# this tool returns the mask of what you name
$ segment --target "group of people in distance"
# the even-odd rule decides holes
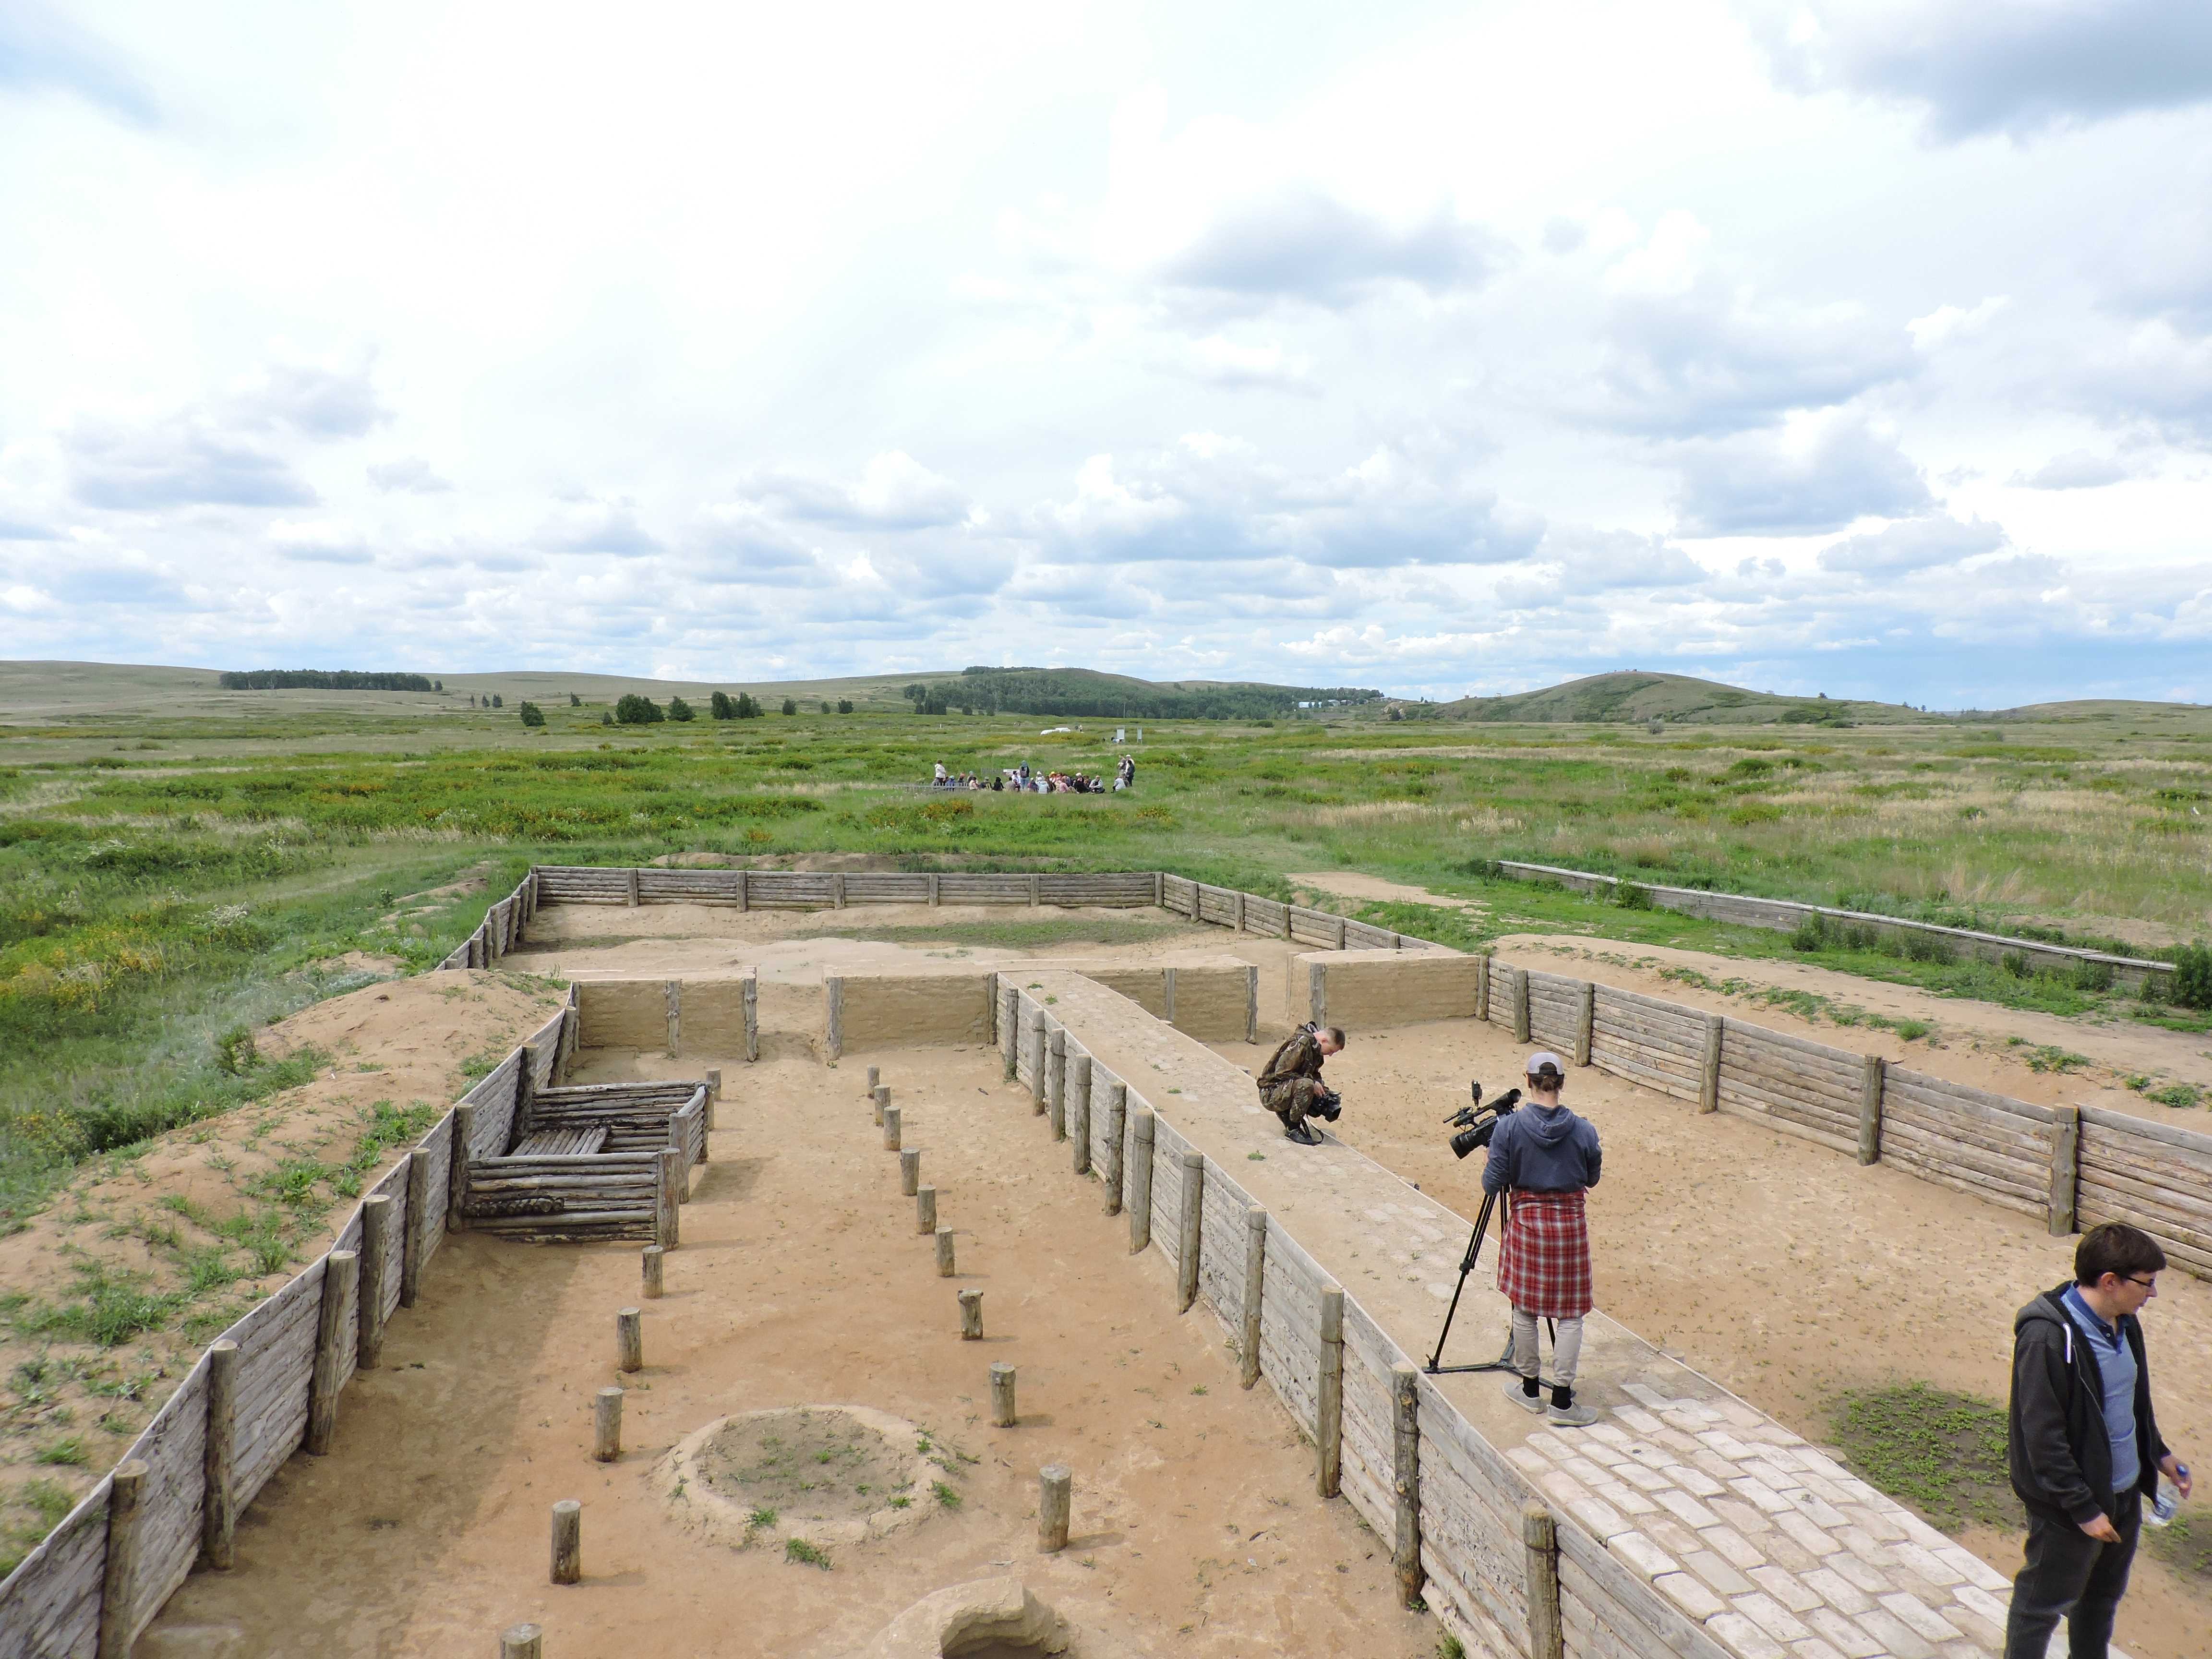
[[[942,763],[934,763],[932,787],[939,789],[1048,793],[1097,793],[1133,789],[1136,765],[1133,757],[1124,755],[1117,763],[1110,787],[1104,778],[1079,772],[1034,771],[1027,762],[993,775],[987,781],[979,773],[951,773]]]

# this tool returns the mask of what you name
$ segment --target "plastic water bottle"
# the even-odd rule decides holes
[[[2170,1524],[2177,1513],[2179,1499],[2179,1489],[2160,1480],[2157,1481],[2151,1505],[2143,1518],[2146,1524],[2161,1528]],[[2177,1465],[2179,1473],[2185,1476],[2188,1472],[2186,1465]]]

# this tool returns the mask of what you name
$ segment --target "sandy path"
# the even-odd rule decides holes
[[[2039,1224],[1883,1165],[1869,1167],[1732,1115],[1698,1115],[1688,1107],[1587,1068],[1569,1078],[1568,1100],[1598,1126],[1607,1143],[1606,1178],[1590,1199],[1600,1308],[1818,1443],[1831,1438],[1830,1404],[1839,1391],[1913,1378],[2002,1401],[2008,1393],[2013,1313],[2034,1294],[2069,1277],[2073,1239],[2051,1239]],[[1497,1028],[1456,1022],[1358,1034],[1328,1071],[1347,1104],[1336,1129],[1344,1139],[1468,1216],[1480,1206],[1480,1155],[1462,1164],[1452,1158],[1441,1120],[1465,1102],[1471,1077],[1493,1093],[1512,1081],[1524,1057]],[[2146,1320],[2162,1431],[2201,1468],[2212,1455],[2212,1285],[2169,1271]],[[2212,1593],[2188,1588],[2163,1565],[2143,1559],[2122,1613],[2121,1639],[2139,1659],[2185,1659],[2206,1652],[2202,1633],[2212,1626]],[[1963,1540],[2008,1575],[2019,1567],[2016,1540],[1978,1531]],[[1239,1045],[1218,1048],[1242,1065],[1256,1066],[1265,1053]],[[1486,1248],[1477,1283],[1494,1278],[1494,1252]]]
[[[1161,1257],[1128,1258],[1125,1222],[1101,1215],[1066,1179],[1066,1149],[1036,1130],[1026,1091],[1001,1086],[994,1051],[851,1055],[837,1071],[817,1066],[799,1036],[771,1032],[757,1066],[720,1061],[732,1085],[659,1303],[645,1303],[648,1367],[629,1394],[623,1462],[590,1462],[589,1399],[613,1374],[612,1313],[637,1299],[635,1249],[528,1248],[464,1235],[433,1261],[422,1305],[392,1325],[386,1367],[347,1390],[334,1454],[294,1460],[241,1525],[238,1571],[191,1579],[137,1652],[149,1656],[477,1652],[515,1620],[543,1621],[550,1654],[850,1654],[902,1607],[940,1586],[1012,1570],[1079,1624],[1142,1653],[1429,1657],[1438,1642],[1433,1620],[1397,1610],[1388,1547],[1314,1492],[1311,1458],[1268,1390],[1245,1395],[1211,1316],[1177,1316]],[[915,1420],[974,1458],[958,1483],[964,1502],[886,1544],[839,1549],[828,1573],[690,1534],[650,1472],[657,1452],[720,1412],[817,1401],[859,1401]],[[883,1064],[960,1249],[960,1279],[940,1280],[860,1097],[860,1064]],[[1035,1471],[1057,1459],[1075,1470],[1074,1542],[1063,1556],[1034,1553]],[[556,1590],[544,1583],[549,1504],[571,1495],[584,1500],[584,1584]],[[1022,1422],[1010,1431],[988,1426],[985,1382],[990,1361],[1018,1364]],[[959,1341],[954,1291],[983,1288],[987,1341]],[[669,1066],[587,1051],[584,1080]]]

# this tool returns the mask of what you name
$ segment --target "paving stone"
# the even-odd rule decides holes
[[[1832,1531],[1849,1524],[1846,1517],[1832,1506],[1815,1495],[1784,1492],[1792,1507],[1818,1525]]]
[[[1957,1568],[1922,1547],[1908,1542],[1888,1545],[1893,1558],[1898,1564],[1934,1585],[1948,1587],[1966,1582],[1966,1575]]]
[[[1718,1524],[1718,1518],[1697,1500],[1687,1494],[1670,1488],[1652,1493],[1653,1500],[1693,1529]]]
[[[1824,1604],[1824,1597],[1793,1575],[1773,1565],[1763,1565],[1748,1569],[1748,1575],[1761,1589],[1796,1613],[1803,1614]]]
[[[1607,1540],[1608,1549],[1649,1579],[1680,1571],[1680,1565],[1644,1534],[1631,1530]]]
[[[1622,1407],[1613,1408],[1613,1414],[1630,1432],[1638,1435],[1647,1435],[1662,1426],[1658,1419],[1647,1411],[1633,1407]]]
[[[1507,1459],[1522,1470],[1533,1475],[1540,1475],[1551,1471],[1553,1465],[1540,1451],[1525,1444],[1509,1449],[1505,1453]]]
[[[1717,1613],[1726,1611],[1728,1604],[1702,1583],[1685,1572],[1678,1571],[1660,1576],[1653,1580],[1654,1586],[1684,1612],[1701,1622]]]
[[[1892,1543],[1906,1541],[1909,1535],[1896,1514],[1882,1512],[1861,1504],[1845,1504],[1840,1507],[1852,1522],[1878,1540]]]
[[[1587,1486],[1612,1479],[1611,1471],[1583,1457],[1575,1456],[1563,1461],[1560,1465],[1561,1471]]]
[[[1884,1650],[1881,1643],[1841,1613],[1831,1608],[1815,1609],[1808,1615],[1808,1622],[1848,1659],[1878,1659]]]
[[[1674,1461],[1691,1455],[1702,1449],[1691,1434],[1675,1428],[1663,1426],[1649,1437],[1653,1443],[1673,1452]]]
[[[1774,1489],[1755,1477],[1743,1477],[1728,1483],[1741,1497],[1765,1513],[1777,1516],[1791,1510],[1791,1507]]]
[[[1802,1575],[1802,1582],[1809,1589],[1815,1591],[1830,1604],[1846,1614],[1854,1614],[1866,1611],[1875,1604],[1867,1593],[1825,1565]]]
[[[1671,1400],[1647,1385],[1633,1382],[1623,1383],[1623,1390],[1643,1405],[1655,1409],[1662,1405],[1671,1405]]]
[[[1839,1551],[1826,1559],[1823,1564],[1869,1595],[1877,1595],[1891,1589],[1891,1577],[1845,1551]]]
[[[1938,1610],[1941,1616],[1958,1628],[1970,1642],[1984,1648],[2001,1651],[2005,1641],[2005,1623],[2004,1620],[1991,1620],[1978,1614],[1957,1601],[1945,1604]]]
[[[1641,1527],[1645,1534],[1678,1556],[1706,1547],[1699,1535],[1662,1514],[1653,1517]]]
[[[1772,1563],[1800,1577],[1821,1565],[1821,1559],[1805,1549],[1791,1539],[1779,1532],[1759,1534],[1757,1542]]]
[[[1602,1465],[1610,1469],[1633,1462],[1618,1444],[1594,1441],[1585,1443],[1581,1449],[1583,1455],[1590,1461]]]
[[[1952,1544],[1942,1548],[1932,1548],[1929,1553],[1958,1569],[1967,1583],[1990,1592],[2008,1590],[2012,1581],[2005,1575],[1960,1546]]]
[[[1775,1516],[1775,1524],[1784,1534],[1814,1556],[1824,1558],[1842,1552],[1842,1545],[1805,1517],[1793,1511],[1787,1511]]]
[[[1629,1434],[1614,1425],[1600,1423],[1588,1425],[1582,1431],[1587,1439],[1618,1448],[1625,1448],[1631,1437]]]
[[[1917,1597],[1907,1594],[1895,1592],[1877,1596],[1880,1605],[1899,1619],[1915,1632],[1931,1643],[1954,1639],[1960,1635],[1960,1631]]]
[[[1632,1457],[1646,1467],[1656,1469],[1674,1460],[1665,1449],[1660,1447],[1645,1437],[1638,1437],[1626,1443],[1622,1449]]]
[[[1844,1659],[1838,1650],[1823,1639],[1816,1637],[1790,1644],[1790,1651],[1799,1659]]]
[[[1735,1608],[1778,1641],[1788,1642],[1805,1639],[1813,1632],[1778,1601],[1762,1591],[1733,1597]]]
[[[1879,1606],[1858,1616],[1856,1621],[1895,1659],[1934,1659],[1935,1648],[1894,1615]]]
[[[1538,1478],[1537,1486],[1563,1508],[1594,1495],[1587,1489],[1563,1473],[1556,1472]]]
[[[1882,1545],[1858,1527],[1846,1524],[1830,1528],[1831,1535],[1853,1554],[1876,1568],[1888,1568],[1895,1564],[1892,1547]]]
[[[1772,1523],[1754,1507],[1735,1498],[1716,1497],[1706,1500],[1709,1507],[1727,1524],[1748,1535],[1759,1536],[1771,1533]]]
[[[1708,1547],[1739,1569],[1747,1571],[1765,1564],[1765,1558],[1760,1551],[1732,1528],[1724,1524],[1701,1530],[1698,1535]]]
[[[1717,1480],[1724,1482],[1734,1480],[1741,1474],[1741,1469],[1726,1457],[1710,1450],[1705,1450],[1692,1455],[1689,1461],[1693,1467]]]
[[[1705,1622],[1707,1630],[1746,1659],[1789,1659],[1788,1651],[1741,1613],[1730,1610],[1716,1615]]]
[[[1620,1534],[1632,1529],[1631,1522],[1612,1506],[1595,1498],[1580,1499],[1568,1506],[1568,1512],[1588,1528],[1601,1541],[1607,1541]]]
[[[1850,1502],[1850,1495],[1836,1484],[1811,1471],[1800,1470],[1798,1479],[1804,1487],[1824,1502],[1838,1505]]]
[[[1641,1516],[1661,1514],[1656,1505],[1641,1493],[1616,1481],[1598,1483],[1592,1490],[1596,1496],[1631,1516]]]
[[[1561,1462],[1577,1455],[1577,1450],[1559,1435],[1549,1430],[1539,1430],[1527,1436],[1524,1443],[1550,1459]]]
[[[1932,1550],[1953,1546],[1954,1541],[1907,1510],[1899,1509],[1900,1522],[1905,1528],[1911,1540]]]
[[[1713,1588],[1726,1595],[1739,1596],[1753,1591],[1754,1586],[1741,1571],[1712,1551],[1703,1548],[1683,1554],[1683,1565]]]
[[[1695,1437],[1705,1447],[1723,1456],[1733,1460],[1741,1460],[1756,1455],[1756,1448],[1739,1439],[1734,1433],[1723,1429],[1705,1431]]]
[[[1661,1472],[1679,1486],[1693,1496],[1703,1498],[1723,1495],[1726,1489],[1701,1471],[1683,1464],[1671,1464]]]
[[[2001,1599],[1984,1589],[1971,1584],[1960,1587],[1954,1593],[1957,1601],[1982,1617],[2002,1625],[2006,1620],[2008,1613],[2008,1601]]]
[[[1656,1493],[1669,1487],[1672,1484],[1666,1476],[1638,1462],[1626,1462],[1616,1467],[1613,1473],[1614,1477],[1643,1491]]]

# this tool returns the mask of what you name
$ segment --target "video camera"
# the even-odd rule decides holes
[[[1449,1145],[1456,1158],[1463,1160],[1474,1152],[1489,1145],[1500,1121],[1515,1109],[1522,1100],[1522,1091],[1516,1087],[1486,1107],[1482,1101],[1482,1085],[1476,1080],[1470,1085],[1474,1102],[1449,1116],[1446,1124],[1459,1127],[1460,1132],[1452,1137]]]

